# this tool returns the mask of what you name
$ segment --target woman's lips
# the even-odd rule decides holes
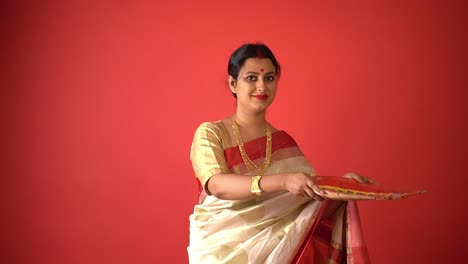
[[[256,95],[252,96],[254,97],[258,100],[264,101],[267,100],[268,96],[269,95],[264,94],[262,95]]]

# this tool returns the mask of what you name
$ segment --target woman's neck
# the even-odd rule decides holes
[[[235,116],[234,117],[236,122],[239,126],[239,127],[250,130],[253,132],[256,130],[265,131],[265,130],[267,126],[267,122],[265,118],[265,112],[258,113],[254,114],[248,113],[243,113],[242,111],[236,110]]]

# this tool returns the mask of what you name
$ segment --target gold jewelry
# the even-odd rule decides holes
[[[265,159],[261,166],[259,167],[254,163],[252,161],[248,156],[245,150],[242,138],[240,134],[238,125],[233,116],[232,125],[233,130],[239,149],[240,153],[245,164],[251,175],[253,175],[252,172],[256,171],[255,175],[263,175],[266,170],[271,162],[272,140],[271,136],[271,132],[267,126],[266,131],[266,136],[267,138]]]
[[[248,170],[250,175],[254,175],[253,172],[256,172],[254,177],[252,177],[252,181],[251,192],[260,197],[262,191],[259,186],[259,182],[264,173],[270,164],[271,160],[272,145],[272,141],[271,132],[267,126],[266,131],[266,138],[267,136],[266,148],[265,159],[260,167],[259,167],[254,163],[252,161],[248,156],[245,150],[242,138],[239,129],[238,125],[233,116],[232,121],[232,127],[239,149],[240,153],[245,164]]]
[[[256,195],[259,196],[263,195],[262,194],[262,190],[259,185],[259,182],[262,177],[263,176],[259,175],[257,176],[253,176],[252,179],[251,192]]]

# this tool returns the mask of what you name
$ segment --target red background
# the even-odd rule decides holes
[[[460,1],[171,1],[55,1],[17,2],[4,8],[5,58],[1,108],[6,116],[3,131],[4,220],[5,263],[187,263],[188,217],[196,200],[196,184],[189,159],[189,150],[194,130],[202,121],[217,120],[234,112],[235,102],[225,84],[227,61],[231,52],[245,42],[260,41],[267,43],[276,54],[284,69],[276,100],[269,112],[269,121],[293,135],[320,175],[339,175],[347,171],[355,171],[391,186],[429,189],[429,194],[396,201],[361,202],[360,210],[366,238],[373,263],[460,263],[465,259],[467,230],[464,219],[466,187],[467,128],[466,111],[467,66],[466,5]]]

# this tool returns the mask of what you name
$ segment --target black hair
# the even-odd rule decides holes
[[[234,51],[231,56],[228,63],[228,74],[237,80],[240,71],[244,64],[247,59],[252,58],[266,58],[270,59],[272,63],[275,68],[277,76],[280,77],[281,69],[279,64],[271,50],[264,44],[260,43],[252,44],[248,43],[243,45]],[[234,92],[233,95],[236,99],[237,97]]]

